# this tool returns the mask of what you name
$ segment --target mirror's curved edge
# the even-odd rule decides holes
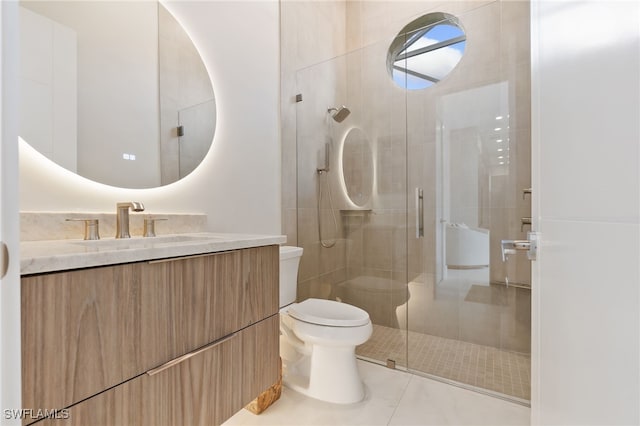
[[[22,33],[21,121],[26,123],[32,118],[31,125],[21,126],[22,139],[50,161],[85,179],[111,187],[129,189],[147,189],[165,186],[178,181],[195,171],[209,153],[213,145],[218,114],[211,76],[197,48],[184,28],[167,8],[159,2],[125,2],[126,7],[133,7],[136,12],[115,14],[119,19],[130,23],[151,5],[155,12],[155,18],[146,18],[151,27],[156,26],[155,76],[149,79],[146,73],[141,78],[156,81],[157,93],[151,95],[154,106],[149,107],[149,100],[134,105],[134,112],[122,113],[124,104],[132,104],[140,97],[115,82],[107,84],[98,76],[91,76],[101,87],[88,90],[78,88],[87,78],[82,79],[80,49],[76,52],[75,67],[65,60],[71,49],[68,45],[78,44],[78,34],[65,25],[85,13],[88,3],[103,9],[114,2],[82,2],[28,1],[29,9],[21,6],[21,26],[26,33]],[[71,102],[58,101],[42,102],[42,81],[47,80],[51,88],[55,82],[43,77],[41,55],[25,55],[24,52],[34,51],[42,40],[27,31],[31,28],[42,29],[44,25],[51,37],[62,59],[54,60],[52,51],[44,69],[53,74],[53,67],[58,67],[58,75],[67,76],[66,81],[55,83],[59,87],[71,86]],[[124,92],[129,96],[109,107],[96,107],[77,97],[82,93],[85,98],[97,99],[103,96],[111,97],[116,92]],[[63,3],[74,5],[82,10],[71,13],[58,11],[49,19],[31,10],[40,7],[50,10]],[[141,74],[148,66],[142,63],[145,55],[130,55],[127,59],[132,67],[126,76]],[[135,45],[123,36],[123,24],[118,22],[119,34],[113,34],[112,27],[108,38]],[[154,149],[134,145],[133,141],[146,140],[146,134],[156,134],[156,142],[148,142]],[[184,70],[177,69],[176,64],[183,64],[183,68],[195,70],[198,78],[184,78]],[[91,140],[90,145],[64,152],[65,147],[78,145],[74,140]],[[96,130],[86,130],[79,121],[87,118],[96,125]],[[82,18],[85,27],[77,29],[82,34],[95,23]],[[143,128],[138,126],[141,122],[150,123],[149,116],[155,116],[155,123]],[[94,52],[86,61],[95,64],[99,55]],[[109,66],[99,62],[102,68],[113,71],[113,65]],[[179,125],[183,125],[184,135],[178,137]],[[64,116],[67,111],[75,111],[75,117]],[[172,113],[167,113],[163,105],[172,107]],[[194,82],[190,87],[185,87],[184,80]],[[160,73],[163,66],[173,73]],[[143,82],[136,88],[148,89]],[[139,44],[148,44],[150,36]],[[49,111],[41,105],[52,105]],[[136,34],[140,26],[135,22]],[[120,50],[112,46],[111,51]],[[125,7],[121,2],[117,7]]]
[[[44,171],[57,182],[73,182],[81,187],[85,187],[90,188],[94,191],[98,190],[119,191],[147,191],[165,188],[180,182],[174,182],[163,186],[144,188],[130,188],[115,186],[95,181],[71,171],[48,158],[21,137],[19,137],[19,153],[21,166],[27,162],[32,169],[37,169],[39,173]]]
[[[147,188],[123,188],[97,182],[81,176],[68,170],[45,157],[19,136],[18,144],[21,181],[26,178],[26,186],[31,187],[44,184],[53,188],[53,205],[42,210],[43,202],[50,203],[42,197],[48,197],[48,191],[35,193],[30,191],[20,193],[20,212],[52,212],[113,213],[117,202],[128,200],[144,200],[145,207],[155,215],[160,214],[206,214],[202,209],[196,208],[192,205],[184,208],[171,203],[167,205],[163,200],[179,197],[191,184],[187,178],[161,187]],[[55,190],[63,187],[64,190]]]

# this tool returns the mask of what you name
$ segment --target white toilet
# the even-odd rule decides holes
[[[328,402],[346,404],[358,402],[365,398],[364,388],[356,365],[355,347],[367,341],[372,333],[372,326],[367,312],[352,305],[321,299],[308,299],[300,303],[294,303],[296,298],[298,264],[303,253],[303,248],[282,246],[280,250],[280,352],[283,362],[283,381],[286,386],[305,395]]]

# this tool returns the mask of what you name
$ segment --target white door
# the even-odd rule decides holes
[[[640,129],[640,3],[636,1],[532,1],[532,60],[533,202],[534,228],[541,232],[542,243],[538,261],[534,262],[533,281],[532,424],[640,424],[640,317],[640,220]]]
[[[20,316],[19,238],[18,199],[18,113],[17,102],[18,74],[17,1],[1,1],[0,6],[0,132],[1,137],[0,154],[0,240],[6,245],[8,254],[8,268],[0,280],[0,410],[0,424],[21,424],[18,414],[12,410],[21,407]]]

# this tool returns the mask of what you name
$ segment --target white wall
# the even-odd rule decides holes
[[[158,35],[158,8],[156,2],[146,1],[120,2],[103,1],[95,2],[26,1],[21,4],[46,19],[73,30],[77,36],[77,170],[80,175],[112,185],[134,188],[146,188],[158,186],[160,181],[159,128]],[[136,161],[123,160],[123,153],[135,154]],[[59,131],[63,138],[67,126]],[[39,52],[23,57],[41,56]],[[60,56],[54,56],[54,60],[60,61]],[[62,109],[56,108],[53,113],[57,113]],[[21,134],[27,142],[31,140]]]
[[[198,169],[183,180],[165,187],[141,190],[130,190],[115,188],[88,181],[40,159],[38,154],[28,149],[21,149],[20,170],[21,211],[115,211],[115,202],[125,200],[143,201],[149,213],[173,212],[178,213],[194,212],[208,214],[210,230],[234,232],[280,233],[280,158],[279,125],[279,7],[276,1],[237,2],[227,1],[174,1],[163,2],[191,36],[211,76],[217,101],[217,126],[212,148]]]
[[[48,18],[20,6],[20,52],[33,52],[29,55],[20,54],[20,91],[22,99],[20,103],[20,135],[42,154],[69,170],[76,172],[77,168],[77,39],[75,31]]]
[[[532,306],[532,424],[640,424],[640,122],[640,2],[602,1],[534,1],[532,11],[532,99],[534,228],[541,232],[542,244],[538,261],[534,263]]]

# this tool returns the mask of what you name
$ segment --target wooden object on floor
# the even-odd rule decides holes
[[[282,389],[282,361],[280,357],[279,370],[278,381],[266,390],[244,408],[248,410],[257,415],[261,414],[263,412],[281,397]]]

